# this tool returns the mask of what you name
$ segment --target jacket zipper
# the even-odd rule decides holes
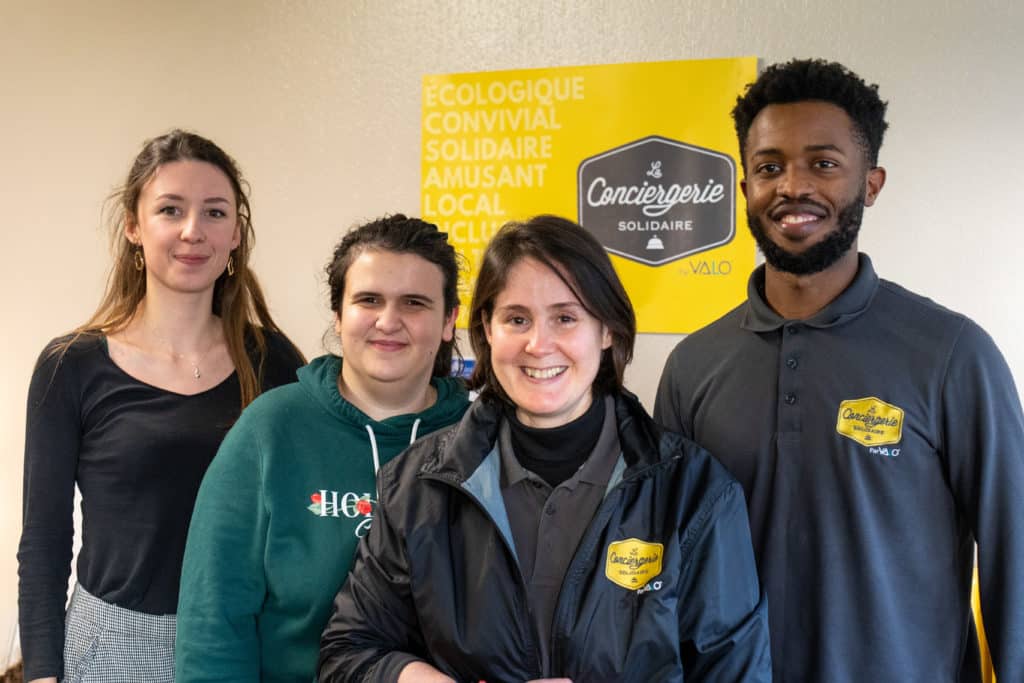
[[[653,468],[665,465],[665,461],[658,461],[638,471],[627,474],[609,491],[602,502],[594,519],[585,532],[583,539],[568,568],[563,583],[563,588],[569,588],[559,593],[553,620],[550,647],[550,658],[552,666],[559,665],[557,670],[565,671],[561,648],[557,645],[563,632],[568,637],[569,615],[575,612],[581,583],[577,579],[591,564],[598,536],[604,531],[612,514],[619,504],[611,502],[613,498],[620,498],[623,494],[625,484],[633,482],[642,474]]]
[[[418,476],[446,484],[468,498],[477,506],[492,525],[506,550],[508,557],[515,566],[519,585],[518,601],[522,621],[528,625],[526,631],[528,648],[535,664],[533,678],[541,678],[545,676],[539,655],[537,644],[539,637],[535,632],[533,618],[528,607],[527,592],[525,581],[521,568],[510,545],[498,528],[492,516],[485,506],[472,494],[454,481],[437,474],[421,471]]]
[[[616,508],[611,502],[612,498],[619,498],[624,482],[619,482],[609,493],[602,502],[594,519],[585,532],[583,539],[566,572],[563,582],[563,589],[559,594],[553,618],[550,648],[552,669],[564,671],[564,662],[562,656],[562,649],[557,646],[562,639],[562,635],[568,636],[569,615],[574,612],[578,599],[580,584],[577,578],[591,563],[598,536],[606,527],[609,519]]]

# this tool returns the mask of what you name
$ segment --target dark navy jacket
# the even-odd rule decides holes
[[[379,472],[380,504],[374,526],[360,547],[351,575],[335,602],[335,610],[322,638],[320,681],[394,681],[405,664],[422,658],[459,681],[518,682],[545,676],[567,676],[578,682],[770,681],[770,661],[765,602],[759,588],[741,487],[708,453],[678,435],[660,431],[630,394],[615,398],[622,455],[608,485],[608,491],[570,564],[554,616],[550,671],[541,671],[536,632],[527,613],[527,599],[500,490],[500,457],[496,445],[502,408],[477,400],[458,426],[423,439]]]

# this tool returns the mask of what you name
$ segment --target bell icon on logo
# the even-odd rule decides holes
[[[664,250],[664,245],[661,239],[656,236],[652,236],[648,241],[646,247],[647,250]]]

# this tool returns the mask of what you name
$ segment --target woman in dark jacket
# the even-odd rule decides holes
[[[469,332],[477,363],[472,381],[481,396],[457,426],[423,439],[381,471],[379,516],[360,548],[351,576],[338,596],[321,644],[319,681],[521,681],[558,676],[577,681],[768,681],[770,669],[765,602],[759,591],[742,489],[710,455],[682,437],[660,430],[621,382],[635,339],[635,315],[625,292],[600,244],[578,225],[555,216],[506,225],[488,245],[474,293]]]

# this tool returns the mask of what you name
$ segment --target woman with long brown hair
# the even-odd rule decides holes
[[[245,183],[233,159],[212,141],[192,133],[176,130],[146,142],[132,165],[125,184],[110,197],[112,242],[115,259],[101,304],[86,323],[48,345],[39,359],[29,389],[24,472],[23,530],[19,551],[19,617],[26,680],[173,681],[174,614],[186,535],[198,486],[222,439],[243,408],[265,389],[293,381],[303,357],[274,323],[249,262],[254,237]],[[82,491],[82,545],[77,564],[77,584],[65,616],[65,602],[72,550],[74,486]]]

